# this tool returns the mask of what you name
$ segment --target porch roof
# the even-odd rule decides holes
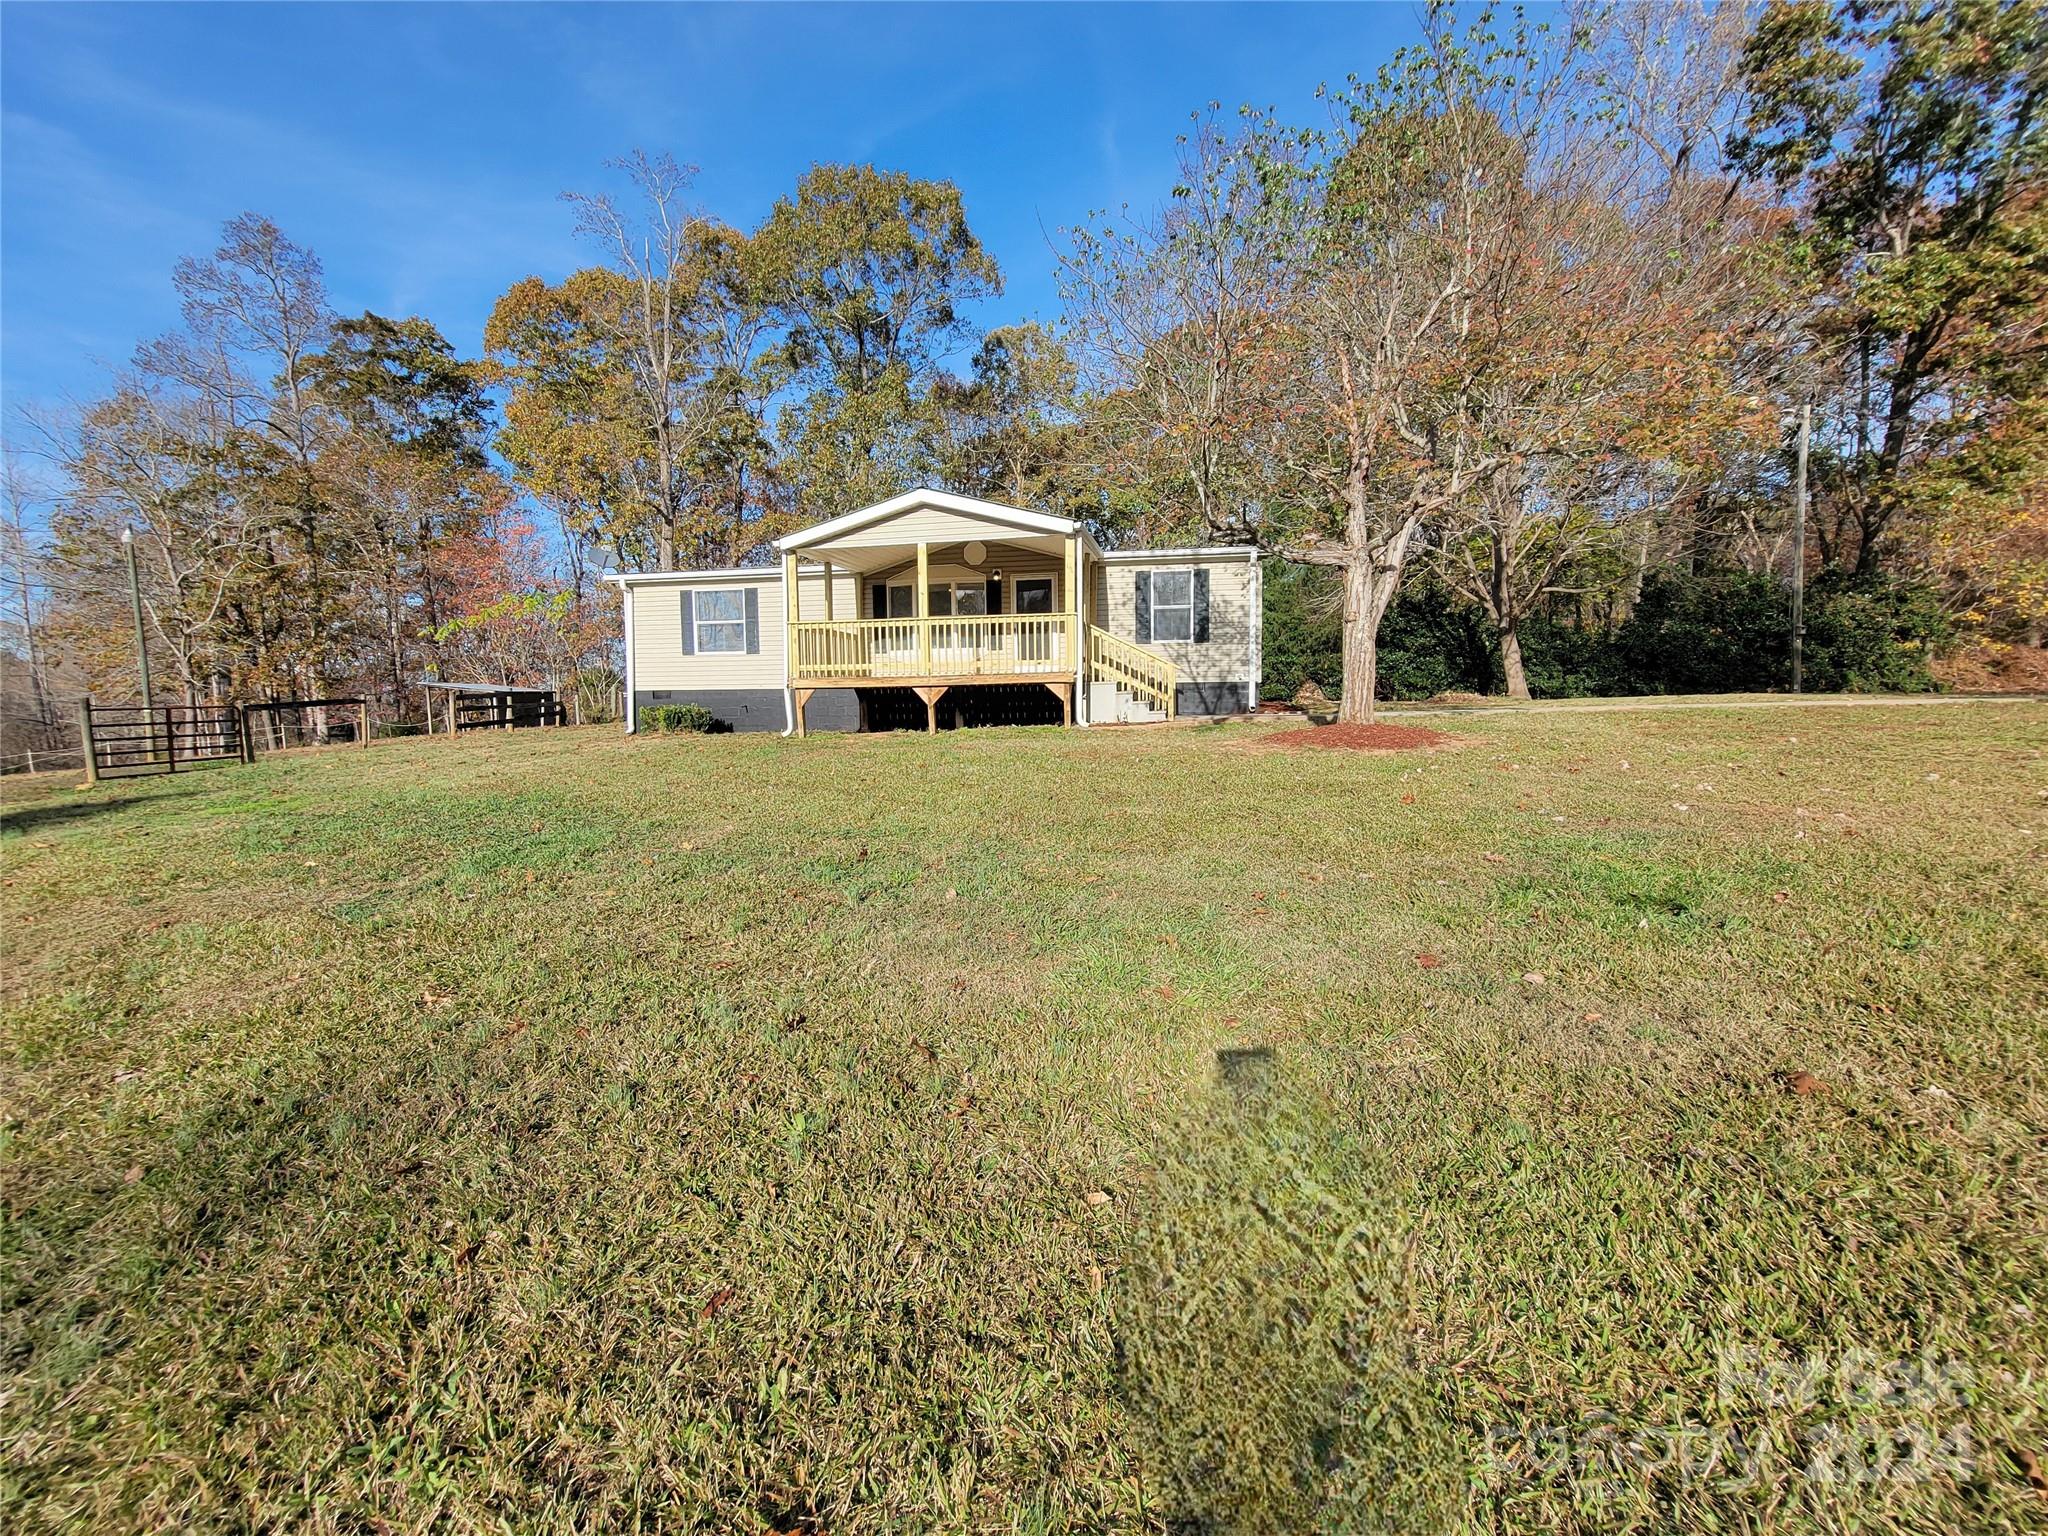
[[[933,511],[949,514],[963,520],[962,527],[942,542],[961,543],[978,537],[1048,548],[1079,531],[1086,550],[1098,556],[1102,553],[1083,523],[1055,515],[933,489],[917,488],[878,504],[841,515],[778,539],[773,546],[779,553],[818,552],[838,541],[857,535],[864,551],[886,546],[874,536],[878,526],[911,513]],[[834,558],[833,563],[857,568],[869,560]],[[908,536],[902,542],[908,547],[919,540]]]

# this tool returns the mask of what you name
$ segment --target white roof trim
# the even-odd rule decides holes
[[[598,579],[622,588],[628,586],[733,581],[751,579],[778,583],[783,579],[779,565],[752,566],[710,569],[619,573],[607,572]],[[821,567],[814,563],[801,567],[805,573],[816,573]]]
[[[928,507],[1009,524],[1026,530],[1054,534],[1072,534],[1080,525],[1073,520],[942,491],[921,488],[908,491],[876,505],[854,511],[798,531],[773,542],[779,553],[826,541],[888,519],[917,508]]]
[[[1232,545],[1155,549],[1116,550],[1103,552],[1101,558],[1106,562],[1135,562],[1179,559],[1235,556],[1256,562],[1260,553],[1257,546]]]

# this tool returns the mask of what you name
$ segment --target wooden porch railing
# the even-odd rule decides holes
[[[917,619],[809,621],[792,625],[792,679],[844,679],[1045,675],[1052,677],[1073,675],[1074,658],[1069,641],[1074,614],[971,615]]]
[[[1090,625],[1088,632],[1088,677],[1091,682],[1104,681],[1114,683],[1136,696],[1146,698],[1169,718],[1176,716],[1177,670],[1166,658],[1120,638],[1101,628]]]

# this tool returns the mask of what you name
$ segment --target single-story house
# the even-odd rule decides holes
[[[1256,707],[1261,661],[1261,571],[1255,550],[1233,547],[1104,551],[1078,520],[922,488],[790,534],[773,544],[780,565],[607,575],[622,590],[629,733],[643,709],[660,704],[698,704],[735,730],[861,729],[984,723],[1109,723],[1246,712]]]

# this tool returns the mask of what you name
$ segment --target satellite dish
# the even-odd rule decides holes
[[[969,542],[965,547],[964,552],[965,559],[970,566],[979,567],[985,559],[987,552],[984,544],[978,540]]]

